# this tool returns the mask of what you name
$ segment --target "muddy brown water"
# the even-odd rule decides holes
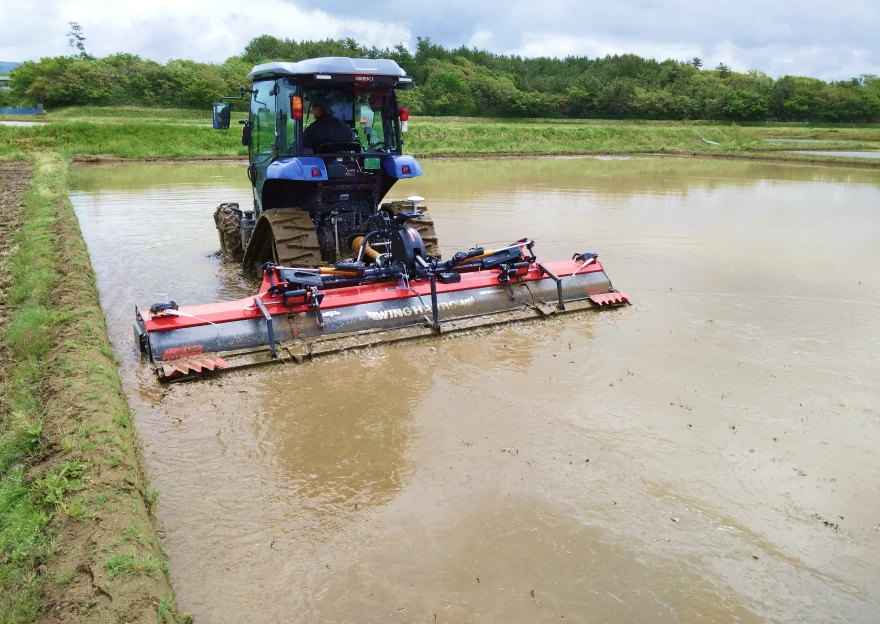
[[[220,201],[250,201],[242,164],[135,164],[73,168],[70,191],[91,255],[121,372],[145,444],[146,468],[162,491],[158,513],[180,606],[203,622],[566,622],[880,621],[880,246],[880,173],[798,165],[669,159],[579,159],[425,162],[426,177],[395,187],[395,196],[426,196],[444,251],[534,237],[542,259],[566,258],[576,251],[598,251],[614,284],[632,297],[633,307],[335,356],[302,365],[237,372],[196,383],[160,386],[139,359],[131,333],[133,307],[171,298],[184,305],[246,295],[247,286],[211,254],[218,248],[211,212]]]

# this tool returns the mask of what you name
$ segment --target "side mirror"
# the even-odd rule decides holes
[[[225,130],[229,129],[231,121],[231,113],[232,105],[227,102],[218,102],[213,104],[213,125],[214,129],[221,129]]]
[[[251,127],[249,123],[243,122],[241,133],[241,139],[242,145],[248,147],[251,145],[252,137]]]

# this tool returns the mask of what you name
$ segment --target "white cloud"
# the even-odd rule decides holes
[[[230,56],[241,53],[251,39],[262,34],[270,34],[280,38],[315,39],[352,37],[364,44],[385,47],[410,41],[411,35],[407,27],[398,23],[380,22],[378,18],[360,19],[331,15],[323,10],[302,8],[281,0],[262,0],[246,3],[229,0],[192,0],[187,2],[168,0],[150,0],[146,2],[110,2],[98,0],[52,0],[41,4],[39,11],[17,11],[21,16],[13,29],[5,28],[0,44],[0,60],[21,61],[71,53],[65,33],[69,30],[68,22],[76,21],[84,28],[86,49],[93,55],[100,56],[125,51],[163,62],[171,58],[186,58],[201,61],[221,62]],[[0,0],[0,15],[11,15],[15,0]]]
[[[529,56],[601,55],[631,53],[660,59],[702,57],[706,68],[723,62],[738,70],[759,69],[775,76],[789,73],[841,80],[864,73],[880,74],[880,3],[876,0],[850,0],[842,5],[823,0],[741,0],[735,3],[713,3],[702,0],[616,0],[612,2],[589,0],[557,0],[537,3],[533,0],[435,0],[431,1],[389,0],[317,2],[302,0],[192,0],[159,0],[116,2],[105,0],[42,0],[23,11],[20,0],[0,0],[0,18],[15,15],[14,27],[1,21],[0,61],[18,61],[71,52],[65,35],[70,20],[84,26],[88,52],[101,56],[123,50],[160,61],[175,57],[218,62],[241,52],[252,38],[265,33],[283,38],[308,39],[352,37],[364,44],[387,48],[401,42],[412,49],[416,35],[429,37],[436,43],[456,47],[462,44]]]
[[[477,30],[471,35],[469,40],[466,43],[467,47],[492,50],[492,45],[493,37],[492,33],[486,30]]]
[[[683,60],[702,55],[699,45],[656,43],[618,38],[560,36],[552,33],[524,33],[522,46],[511,51],[511,53],[530,57],[545,56],[565,57],[570,55],[575,56],[602,57],[609,55],[629,53],[662,61],[669,58]]]

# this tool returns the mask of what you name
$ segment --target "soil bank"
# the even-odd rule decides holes
[[[110,347],[89,258],[67,195],[67,162],[55,155],[40,155],[33,163],[0,163],[0,303],[3,342],[0,351],[0,559],[0,622],[164,622],[186,621],[177,612],[151,512],[159,494],[143,479],[132,415],[120,385],[115,358]]]

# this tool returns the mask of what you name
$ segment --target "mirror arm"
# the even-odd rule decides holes
[[[244,99],[244,93],[252,94],[255,92],[251,89],[245,89],[244,87],[240,87],[240,96],[223,96],[218,99],[222,100],[240,100]]]

